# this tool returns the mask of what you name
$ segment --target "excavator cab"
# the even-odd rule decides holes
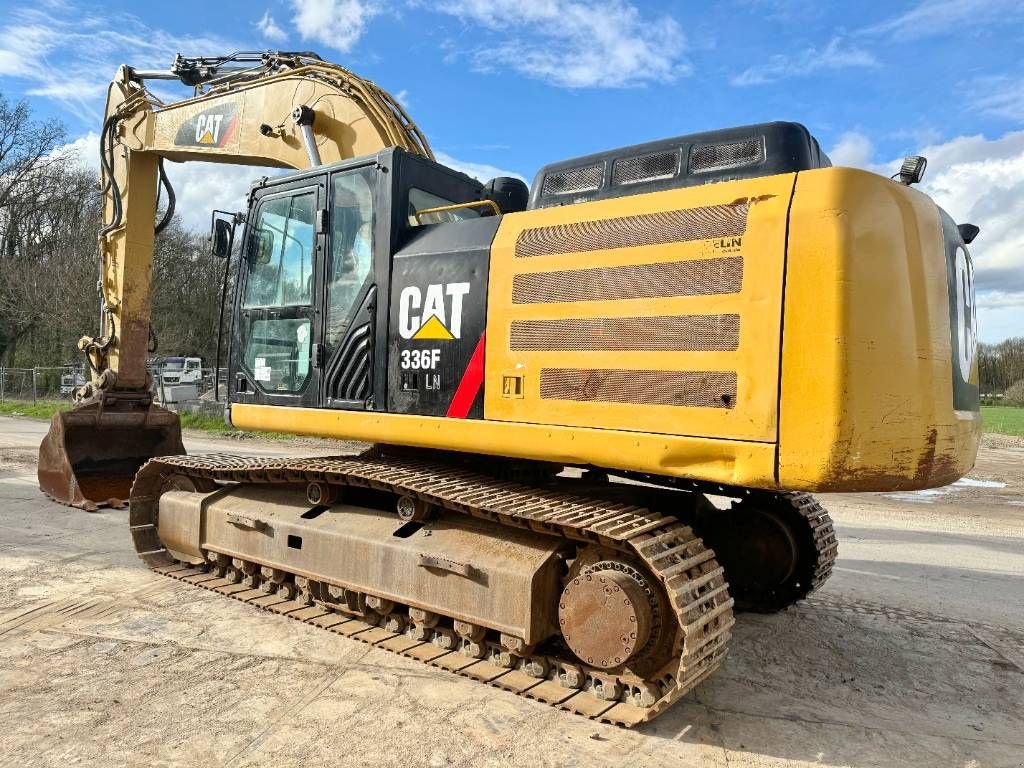
[[[423,259],[405,259],[412,244],[421,242],[432,225],[460,221],[466,229],[466,244],[480,242],[479,254],[465,252],[460,262],[466,275],[455,275],[456,263],[447,264],[448,274],[428,282],[450,283],[482,276],[488,247],[504,207],[488,200],[482,183],[429,159],[391,147],[370,156],[338,162],[256,183],[251,194],[239,265],[229,359],[230,399],[235,404],[367,411],[385,409],[396,390],[401,398],[401,382],[389,381],[389,334],[391,297],[409,265],[423,271]],[[453,339],[452,370],[471,355],[475,340]]]

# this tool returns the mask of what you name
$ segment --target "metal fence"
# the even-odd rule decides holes
[[[20,368],[0,367],[0,402],[10,401],[33,402],[48,400],[72,399],[75,391],[90,380],[90,373],[83,364],[74,366]],[[175,364],[158,363],[149,366],[155,400],[168,404],[202,399],[215,400],[215,381],[219,382],[219,391],[222,398],[226,391],[227,369],[201,368],[187,370]]]

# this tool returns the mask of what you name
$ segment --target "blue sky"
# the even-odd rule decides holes
[[[30,5],[0,0],[0,90],[9,98],[29,98],[39,116],[59,116],[84,147],[98,127],[105,84],[119,63],[165,68],[175,53],[213,55],[237,49],[313,50],[373,80],[400,97],[442,158],[483,175],[499,169],[531,178],[540,165],[570,156],[694,131],[774,119],[804,122],[839,163],[890,172],[904,153],[923,152],[931,159],[926,187],[958,220],[975,222],[983,228],[973,250],[977,262],[981,335],[987,342],[1024,333],[1024,21],[1024,4],[1018,0],[936,0],[871,3],[747,0],[714,3],[607,0],[316,0],[265,2],[84,3],[71,0],[40,0]],[[176,168],[186,221],[205,221],[203,211],[244,187],[244,179]]]

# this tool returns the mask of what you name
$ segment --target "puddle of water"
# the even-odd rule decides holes
[[[903,492],[885,494],[886,498],[917,503],[925,503],[929,504],[934,502],[935,498],[947,495],[951,493],[951,489],[948,485],[947,487],[917,491]]]
[[[1006,488],[1006,483],[1001,482],[976,479],[968,477],[964,477],[956,481],[952,485],[965,487],[988,488]]]
[[[884,494],[888,498],[915,503],[931,504],[938,498],[951,494],[957,487],[984,488],[1006,488],[1006,483],[977,479],[966,477],[956,480],[953,484],[938,488],[915,491]]]

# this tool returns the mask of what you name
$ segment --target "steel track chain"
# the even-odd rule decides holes
[[[788,492],[779,495],[786,503],[806,521],[815,550],[814,568],[810,583],[798,600],[802,600],[820,588],[831,574],[838,552],[838,544],[831,517],[827,511],[811,494],[804,492]]]
[[[690,527],[644,508],[507,482],[448,464],[408,458],[331,457],[302,459],[259,459],[226,455],[165,457],[149,461],[138,473],[130,499],[130,526],[139,556],[157,572],[463,675],[593,719],[630,727],[653,719],[718,668],[725,657],[733,623],[732,602],[722,568]],[[410,495],[453,512],[480,517],[496,523],[602,545],[639,558],[663,586],[677,624],[673,660],[655,675],[643,680],[588,668],[573,658],[539,660],[552,671],[542,678],[527,674],[522,666],[510,669],[395,632],[357,618],[263,592],[173,560],[160,543],[156,529],[159,497],[166,478],[176,473],[215,481],[247,483],[292,483],[316,481],[383,490],[398,495]],[[566,687],[557,670],[583,670],[584,687]]]

